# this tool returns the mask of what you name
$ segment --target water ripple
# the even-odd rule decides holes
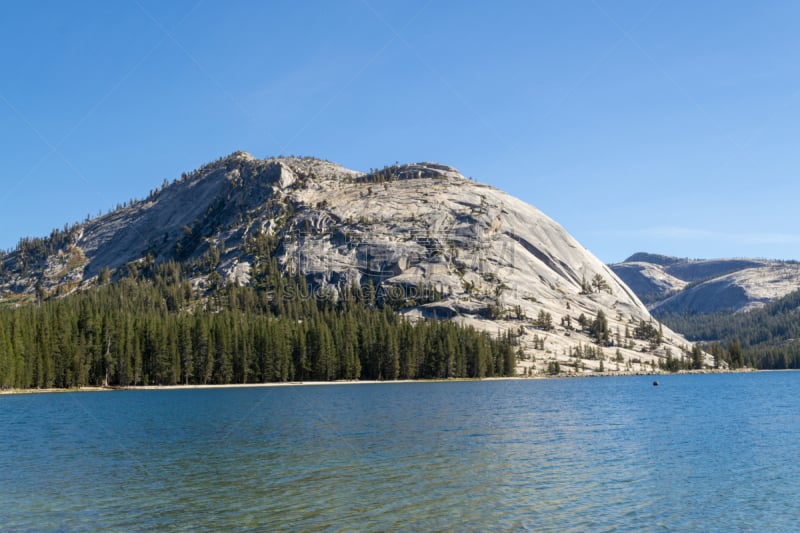
[[[797,522],[796,500],[800,492],[799,441],[800,373],[718,376],[668,376],[654,389],[647,378],[613,378],[593,380],[507,381],[257,389],[129,392],[125,393],[0,397],[0,521],[4,530],[108,530],[469,531],[668,531],[793,530]]]

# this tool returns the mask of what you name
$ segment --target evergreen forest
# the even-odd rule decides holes
[[[45,297],[24,306],[0,308],[0,388],[48,388],[55,387],[254,383],[290,381],[356,379],[379,380],[442,378],[474,378],[514,375],[516,362],[515,339],[511,334],[495,337],[452,322],[432,320],[409,321],[396,313],[391,301],[379,297],[373,285],[345,287],[339,296],[315,293],[302,278],[283,275],[273,259],[266,259],[253,269],[253,286],[223,285],[219,279],[213,280],[217,285],[202,291],[192,287],[189,278],[200,265],[173,262],[137,264],[113,279],[108,271],[100,272],[98,287],[61,297]]]
[[[703,343],[703,349],[719,360],[727,361],[733,368],[740,368],[746,365],[752,368],[769,369],[800,369],[800,291],[796,291],[759,309],[736,313],[691,314],[668,314],[660,317],[664,324],[686,336],[689,340]]]

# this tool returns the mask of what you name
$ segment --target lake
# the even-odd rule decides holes
[[[0,398],[0,529],[13,531],[42,530],[316,530],[457,530],[462,531],[667,530],[671,531],[796,530],[800,514],[800,372],[659,376],[656,388],[651,377],[386,384],[14,395]]]

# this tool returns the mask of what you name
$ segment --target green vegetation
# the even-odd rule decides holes
[[[607,318],[602,310],[598,310],[596,318],[590,325],[590,332],[600,345],[608,345],[610,342],[610,335]]]
[[[680,359],[673,357],[670,347],[666,349],[666,359],[659,361],[659,368],[666,371],[675,372],[682,370],[698,370],[704,368],[703,349],[698,345],[694,345],[690,353],[690,358],[687,358],[683,353]]]
[[[656,349],[663,341],[663,327],[659,321],[657,328],[652,321],[646,322],[642,320],[633,328],[633,338],[640,340],[645,340],[649,342],[650,349]],[[626,327],[626,337],[629,333]]]
[[[205,266],[199,263],[185,266],[172,262],[155,265],[151,262],[128,269],[127,276],[112,282],[107,271],[102,272],[102,285],[89,291],[13,308],[0,309],[0,388],[32,388],[110,385],[246,383],[297,380],[445,378],[513,375],[516,361],[513,338],[509,335],[497,339],[450,322],[428,321],[410,322],[397,315],[387,301],[378,300],[374,288],[353,286],[345,289],[339,298],[313,292],[302,279],[282,276],[273,259],[265,259],[254,270],[254,287],[224,286],[201,295],[192,288],[185,275]],[[253,248],[269,248],[271,243],[253,243]]]
[[[760,309],[740,313],[686,314],[669,314],[661,317],[664,323],[672,329],[681,333],[691,341],[704,342],[703,348],[714,357],[718,365],[723,360],[735,368],[746,366],[765,369],[800,369],[800,322],[797,317],[800,307],[800,290],[771,303]]]
[[[554,329],[552,316],[550,313],[543,310],[540,310],[539,314],[534,322],[535,326],[536,326],[546,331],[550,331]]]
[[[601,274],[597,273],[592,278],[591,282],[588,282],[584,276],[581,281],[581,294],[585,295],[603,291],[611,294],[612,292],[611,287]]]

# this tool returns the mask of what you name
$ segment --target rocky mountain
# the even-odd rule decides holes
[[[690,314],[744,311],[761,307],[800,288],[800,262],[756,259],[722,259],[700,260],[683,259],[653,254],[636,253],[621,263],[611,265],[611,269],[647,304],[650,311],[657,315],[686,312]]]
[[[654,321],[645,306],[617,275],[576,241],[562,227],[535,208],[495,188],[466,179],[451,167],[434,163],[396,165],[368,173],[356,172],[323,160],[291,157],[260,160],[240,151],[193,171],[151,193],[146,199],[117,207],[113,212],[54,232],[47,238],[23,239],[16,249],[0,256],[0,299],[8,305],[90,289],[100,281],[133,275],[155,262],[178,261],[190,272],[194,291],[211,293],[223,283],[249,284],[252,269],[266,261],[275,261],[285,273],[303,275],[314,292],[334,295],[351,283],[374,288],[378,300],[387,302],[411,319],[427,317],[457,321],[494,334],[509,331],[518,334],[523,352],[520,372],[542,372],[555,361],[580,369],[643,370],[668,358],[688,354],[689,342]],[[689,282],[652,262],[653,273],[662,268],[667,288]]]

